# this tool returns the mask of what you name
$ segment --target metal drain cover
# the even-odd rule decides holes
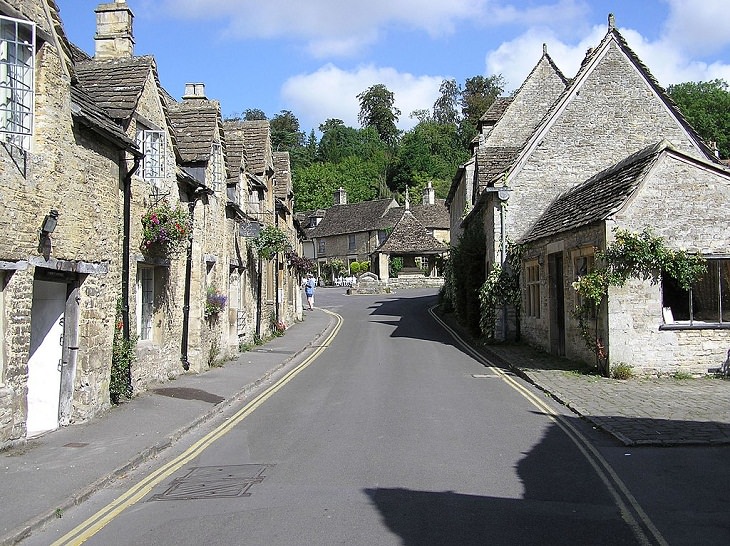
[[[219,466],[194,467],[185,476],[174,479],[168,488],[164,493],[153,495],[149,500],[155,501],[211,499],[245,497],[250,496],[249,490],[253,485],[261,483],[265,477],[264,472],[276,465],[258,464],[247,464],[243,465]]]

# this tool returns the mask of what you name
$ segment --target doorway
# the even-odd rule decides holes
[[[565,302],[564,298],[563,257],[562,252],[548,254],[549,292],[550,322],[550,353],[559,356],[565,356]]]
[[[57,428],[59,424],[59,410],[65,311],[67,295],[67,283],[35,279],[33,285],[33,298],[31,314],[31,335],[28,365],[27,420],[26,424],[27,434],[29,438]]]

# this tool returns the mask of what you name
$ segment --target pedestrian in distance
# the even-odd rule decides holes
[[[309,310],[312,310],[314,305],[314,294],[316,285],[316,281],[311,273],[308,273],[305,280],[303,284]]]

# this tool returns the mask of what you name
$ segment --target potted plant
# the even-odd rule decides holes
[[[204,313],[206,319],[209,320],[217,318],[220,313],[224,310],[227,302],[227,297],[222,293],[213,285],[208,287],[206,295],[206,301]]]

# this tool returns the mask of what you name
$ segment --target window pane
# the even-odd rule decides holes
[[[711,322],[719,322],[719,304],[720,300],[719,285],[719,260],[708,260],[706,273],[692,286],[692,311],[694,321]]]
[[[148,267],[140,268],[141,307],[140,312],[141,318],[140,339],[146,340],[151,338],[153,310],[154,298],[154,270]]]
[[[676,280],[666,274],[662,274],[662,306],[671,310],[671,315],[675,321],[690,321],[690,296],[689,291],[683,289]]]

